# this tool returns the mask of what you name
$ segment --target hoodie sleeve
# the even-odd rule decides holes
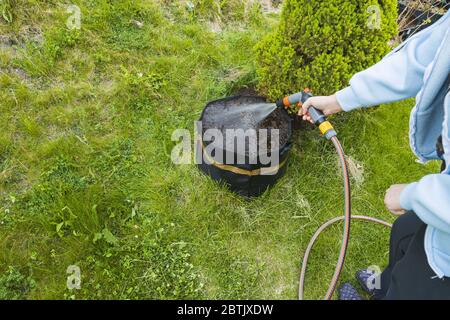
[[[446,174],[433,174],[426,176],[419,181],[408,185],[401,194],[400,199],[400,203],[403,209],[414,211],[423,222],[436,228],[444,232],[449,233],[450,231],[450,175]]]
[[[446,32],[450,25],[450,11],[432,26],[431,26],[413,36],[375,65],[353,76],[350,81],[350,86],[336,93],[337,99],[344,111],[349,111],[361,107],[368,107],[401,100],[415,96],[420,90],[423,84],[424,73],[428,65],[433,61],[438,49],[442,42]]]

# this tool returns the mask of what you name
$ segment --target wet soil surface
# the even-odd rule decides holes
[[[225,149],[229,151],[236,151],[235,142],[231,139],[226,139],[227,129],[241,129],[245,130],[252,129],[256,131],[256,148],[255,147],[255,142],[250,139],[246,139],[245,154],[250,156],[253,150],[259,153],[263,150],[270,151],[271,145],[271,130],[275,129],[279,129],[279,144],[280,148],[288,142],[290,134],[289,121],[288,115],[282,110],[275,108],[275,104],[266,103],[264,98],[246,96],[211,103],[204,111],[202,121],[203,133],[209,129],[217,129],[223,134]],[[259,129],[267,129],[267,135],[261,135]]]

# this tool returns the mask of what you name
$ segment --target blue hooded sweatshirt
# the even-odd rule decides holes
[[[439,21],[408,39],[375,65],[353,76],[349,86],[336,94],[338,101],[345,111],[397,101],[416,96],[416,105],[411,113],[410,126],[410,145],[421,163],[439,158],[436,148],[437,138],[442,134],[444,150],[443,158],[447,164],[445,171],[440,174],[431,174],[424,177],[419,181],[411,183],[405,188],[400,197],[401,206],[407,210],[413,210],[427,226],[424,243],[428,263],[439,278],[450,277],[450,98],[449,86],[450,78],[450,10]]]

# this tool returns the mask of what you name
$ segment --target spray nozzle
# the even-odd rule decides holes
[[[314,124],[318,126],[324,136],[329,139],[337,135],[337,134],[330,122],[327,119],[327,118],[321,110],[319,110],[313,106],[311,106],[308,111]],[[311,93],[310,89],[306,88],[305,90],[284,98],[277,101],[276,105],[281,108],[286,108],[292,105],[296,104],[300,107],[310,98],[313,96]]]

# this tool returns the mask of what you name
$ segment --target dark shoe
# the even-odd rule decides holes
[[[361,270],[357,271],[355,276],[357,280],[361,286],[363,290],[372,296],[376,294],[379,289],[376,289],[373,285],[373,289],[370,282],[371,282],[376,279],[373,278],[375,271],[366,269]],[[379,274],[378,277],[380,276]]]
[[[359,294],[355,288],[349,283],[345,283],[338,289],[339,295],[339,300],[364,300]]]

